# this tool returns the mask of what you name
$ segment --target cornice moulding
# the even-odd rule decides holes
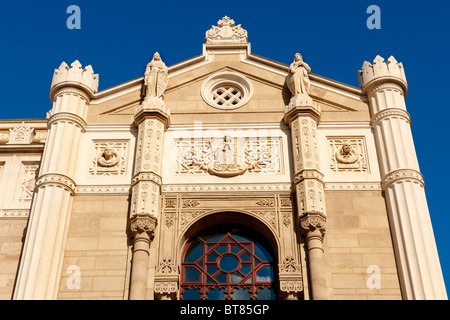
[[[30,144],[0,144],[0,153],[42,153],[45,145],[45,143],[34,143]]]

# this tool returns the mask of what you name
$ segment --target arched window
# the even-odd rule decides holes
[[[274,269],[275,263],[273,252],[265,239],[257,234],[242,227],[229,225],[225,227],[213,227],[199,234],[187,244],[182,260],[181,269],[181,296],[183,300],[276,300],[276,285]]]

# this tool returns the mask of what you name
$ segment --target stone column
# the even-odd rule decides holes
[[[150,244],[153,238],[156,224],[156,217],[146,214],[136,214],[131,221],[131,228],[133,239],[133,255],[131,275],[131,281],[130,300],[144,300],[146,296],[148,276],[148,265]]]
[[[130,299],[137,300],[146,299],[149,256],[149,250],[152,237],[147,231],[135,232],[132,226],[139,225],[139,221],[145,221],[149,225],[151,220],[155,227],[160,211],[161,178],[163,143],[164,133],[169,123],[169,113],[162,98],[167,82],[167,70],[159,57],[156,53],[154,58],[148,66],[144,80],[144,90],[146,94],[141,104],[135,111],[135,123],[138,128],[138,135],[135,158],[135,169],[132,184],[132,197],[130,217],[131,221],[132,235],[134,239],[134,248],[132,262],[132,270],[130,289]],[[156,60],[157,68],[152,65]],[[160,82],[165,80],[165,84]]]
[[[366,61],[359,73],[359,81],[368,98],[371,115],[371,124],[374,131],[379,160],[382,179],[382,186],[385,196],[391,229],[396,255],[402,292],[405,299],[447,299],[447,297],[425,194],[424,183],[419,167],[410,126],[410,117],[406,110],[404,99],[407,93],[407,83],[402,63],[398,63],[392,55],[386,63],[382,57],[378,56],[373,60],[373,65]]]
[[[294,61],[291,65],[286,82],[293,95],[289,104],[285,109],[285,121],[291,128],[292,147],[294,167],[294,183],[296,194],[299,223],[306,238],[312,299],[321,300],[328,299],[326,279],[323,262],[323,237],[325,229],[325,219],[326,215],[325,208],[324,188],[323,175],[320,171],[319,156],[317,144],[317,127],[320,117],[320,110],[308,93],[310,85],[309,79],[300,68],[304,68],[308,74],[310,70],[308,65],[304,63],[300,55],[296,54]],[[320,226],[308,222],[320,219]]]
[[[323,247],[323,239],[325,231],[325,218],[323,214],[319,213],[311,213],[301,217],[300,225],[302,233],[305,235],[308,254],[309,271],[312,290],[312,295],[314,300],[324,300],[328,299],[328,291],[323,260],[323,256],[324,252]]]
[[[98,75],[94,75],[91,65],[82,70],[81,64],[76,60],[70,67],[64,62],[54,73],[50,94],[53,106],[48,119],[48,136],[41,162],[39,176],[37,180],[24,247],[19,269],[14,295],[14,299],[56,299],[58,291],[67,232],[72,206],[75,185],[74,178],[75,167],[78,157],[80,139],[85,129],[89,102],[98,87]]]

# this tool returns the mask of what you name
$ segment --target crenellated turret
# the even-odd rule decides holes
[[[77,87],[84,90],[90,95],[98,91],[99,75],[94,73],[92,66],[90,65],[86,66],[83,70],[81,63],[77,60],[72,63],[70,68],[65,62],[62,62],[58,69],[55,69],[51,85],[50,93],[50,97],[52,101],[55,93],[59,88],[69,86]]]
[[[364,62],[362,68],[358,73],[358,78],[361,89],[362,88],[367,92],[372,86],[378,83],[383,82],[392,82],[397,83],[402,86],[405,96],[408,89],[405,73],[402,63],[398,63],[396,59],[392,56],[388,57],[387,63],[381,56],[377,55],[372,64],[367,61]]]

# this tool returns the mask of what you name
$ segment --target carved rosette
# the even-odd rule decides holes
[[[131,219],[131,230],[134,237],[135,235],[143,233],[147,233],[150,238],[153,238],[156,226],[157,219],[155,217],[148,214],[135,214]]]

